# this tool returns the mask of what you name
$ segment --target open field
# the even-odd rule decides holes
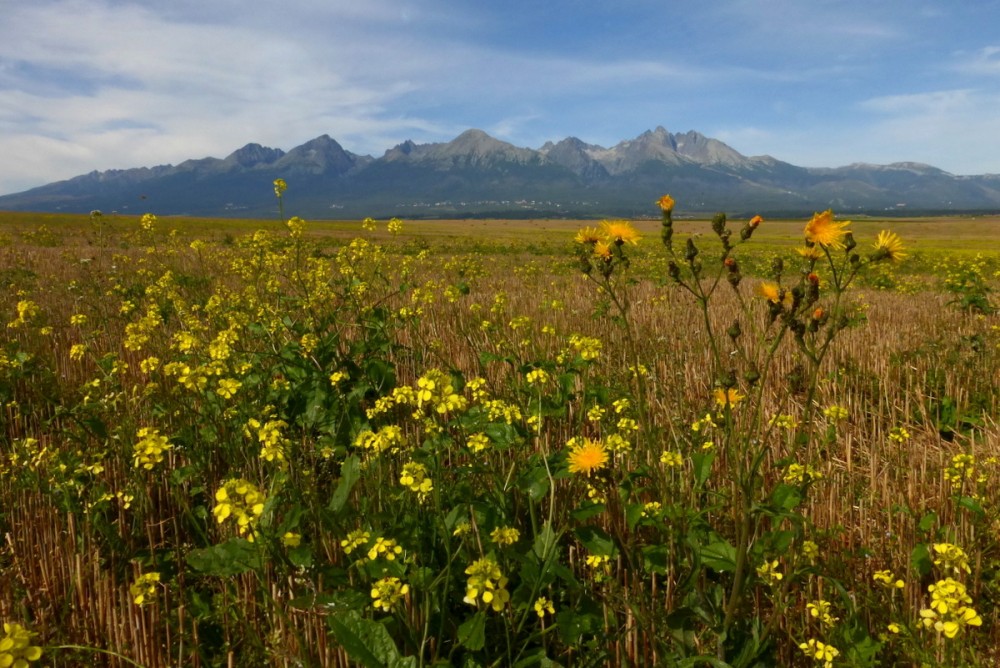
[[[762,223],[657,219],[597,228],[595,221],[353,221],[257,221],[0,214],[0,536],[0,620],[10,625],[0,655],[53,665],[174,666],[892,666],[986,666],[1000,659],[1000,315],[1000,218],[857,220],[849,226],[859,246],[843,250],[842,231],[829,219],[811,222],[815,245],[803,246],[805,220]]]

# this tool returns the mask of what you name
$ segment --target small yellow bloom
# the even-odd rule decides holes
[[[675,201],[668,193],[659,198],[656,203],[660,208],[662,212],[667,213],[671,213],[675,205]]]

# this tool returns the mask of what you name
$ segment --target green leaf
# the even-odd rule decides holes
[[[537,465],[524,473],[518,480],[518,486],[521,490],[526,492],[531,500],[536,502],[541,500],[548,494],[550,487],[548,473],[543,465]]]
[[[533,551],[539,560],[544,560],[551,554],[556,542],[556,536],[550,525],[549,521],[546,521],[536,536],[533,545]]]
[[[921,577],[925,576],[930,573],[933,567],[933,562],[927,544],[923,543],[918,543],[911,552],[910,561],[911,565]]]
[[[981,505],[975,499],[965,496],[961,496],[956,500],[959,506],[973,513],[978,517],[982,518],[985,514],[985,511]]]
[[[327,617],[328,624],[337,641],[352,660],[361,664],[366,668],[387,668],[398,666],[416,665],[414,661],[403,661],[394,642],[385,627],[377,622],[363,618],[356,612],[352,611],[341,615],[331,615]]]
[[[360,461],[357,456],[352,456],[344,460],[341,469],[341,478],[332,496],[328,508],[335,513],[339,513],[344,507],[354,486],[360,478]]]
[[[937,515],[933,512],[929,512],[922,517],[918,525],[919,530],[923,532],[928,532],[932,530],[937,521]]]
[[[614,542],[610,535],[598,527],[588,526],[583,526],[573,530],[577,537],[587,550],[593,555],[610,556],[614,554],[615,546]]]
[[[241,538],[234,538],[223,543],[206,548],[193,550],[186,557],[187,562],[194,570],[210,576],[227,577],[238,575],[250,570],[261,569],[262,563],[259,549],[255,544]]]
[[[476,651],[483,649],[485,645],[485,633],[486,619],[485,612],[480,611],[463,623],[458,630],[458,638],[460,643],[469,650]]]
[[[693,454],[691,458],[693,463],[695,479],[695,483],[697,487],[703,486],[710,476],[716,455],[715,451],[700,451]]]
[[[722,572],[731,572],[735,571],[736,565],[736,548],[727,541],[723,539],[704,546],[700,552],[701,559],[704,564],[717,571]]]
[[[771,498],[772,504],[778,509],[786,511],[790,511],[799,505],[802,500],[802,493],[797,487],[782,483],[777,486],[772,493]]]

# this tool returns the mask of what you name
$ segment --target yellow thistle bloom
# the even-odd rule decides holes
[[[601,442],[584,438],[583,442],[573,447],[568,455],[569,473],[582,473],[588,476],[594,471],[604,468],[608,464],[609,456],[607,450]]]
[[[675,205],[675,201],[668,193],[660,198],[656,202],[661,209],[662,212],[667,213],[671,213]]]
[[[585,227],[578,231],[574,239],[576,243],[585,244],[595,244],[602,239],[599,229],[591,227]]]
[[[611,260],[612,256],[612,249],[610,244],[605,241],[598,241],[594,246],[593,252],[594,256],[598,257],[604,260]]]
[[[821,213],[816,213],[805,227],[805,236],[807,241],[834,249],[843,248],[843,239],[849,230],[850,221],[834,222],[832,209]]]
[[[809,260],[819,260],[822,256],[822,252],[817,246],[805,246],[803,247],[798,247],[794,250],[802,257]]]
[[[731,388],[727,389],[721,388],[715,388],[713,391],[713,395],[716,402],[720,407],[724,407],[728,405],[735,408],[746,396],[740,394],[736,388]]]
[[[630,222],[623,220],[616,220],[612,221],[602,221],[601,226],[601,231],[603,235],[607,240],[618,244],[625,243],[636,244],[641,237],[638,231],[634,228]]]
[[[755,292],[769,301],[773,303],[778,303],[781,301],[782,293],[781,287],[777,283],[766,281],[757,285]]]
[[[897,234],[883,229],[878,235],[874,244],[876,252],[872,258],[878,260],[887,259],[891,262],[896,262],[906,257],[907,253],[904,252],[902,240]]]

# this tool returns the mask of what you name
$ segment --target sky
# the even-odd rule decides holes
[[[418,143],[447,141],[473,127],[516,145],[534,148],[570,136],[608,147],[661,125],[672,132],[696,131],[722,141],[745,155],[768,155],[804,167],[834,167],[854,163],[924,162],[958,175],[1000,172],[1000,0],[512,0],[485,2],[439,0],[0,0],[0,195],[98,170],[174,164],[190,158],[223,157],[250,142],[287,150],[326,133],[351,152],[376,156],[408,138]]]

